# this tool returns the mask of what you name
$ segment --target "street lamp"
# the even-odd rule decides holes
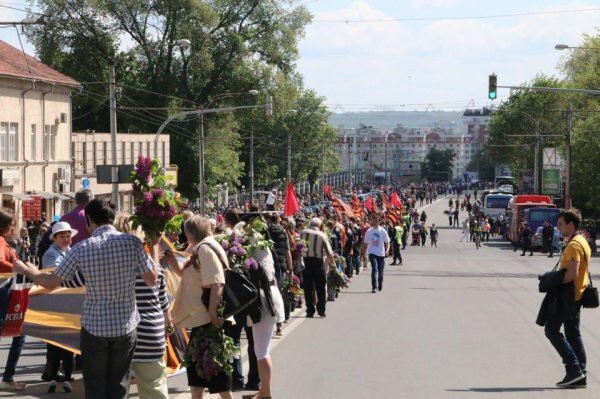
[[[560,51],[570,49],[574,49],[593,50],[600,50],[600,48],[587,47],[575,46],[570,46],[566,44],[556,44],[554,48]]]
[[[292,180],[291,175],[291,132],[288,128],[287,143],[287,182],[286,186],[287,188]],[[289,110],[289,114],[293,115],[297,115],[298,114],[298,110],[294,109],[290,109],[292,110]]]

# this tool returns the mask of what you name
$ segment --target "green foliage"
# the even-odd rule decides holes
[[[452,176],[452,172],[453,162],[456,155],[455,151],[451,149],[439,150],[435,148],[431,148],[427,154],[425,162],[422,163],[421,170],[422,177],[426,178],[429,181],[449,181]]]
[[[26,32],[42,61],[82,82],[106,82],[109,63],[115,63],[121,92],[119,99],[118,126],[121,132],[155,132],[165,119],[180,110],[129,110],[122,107],[184,108],[215,107],[264,103],[265,97],[236,96],[219,100],[219,93],[247,93],[250,89],[269,90],[276,100],[280,115],[293,107],[306,107],[305,119],[294,126],[302,137],[309,131],[311,139],[304,142],[333,143],[333,131],[315,127],[316,121],[325,121],[327,117],[322,98],[304,90],[301,77],[294,71],[298,55],[297,43],[303,37],[305,28],[312,18],[305,7],[291,1],[181,0],[105,0],[83,1],[59,0],[28,0],[47,16],[47,25],[28,27]],[[243,111],[230,115],[207,115],[206,174],[208,184],[225,183],[237,186],[248,169],[248,137],[252,127],[261,138],[263,152],[257,150],[256,169],[261,178],[268,180],[282,176],[280,138],[287,131],[282,117],[270,122],[265,120],[264,109],[253,112]],[[194,119],[173,122],[164,130],[171,135],[171,160],[178,165],[180,190],[188,197],[197,197],[198,167],[198,122]],[[84,84],[84,92],[73,97],[74,130],[93,129],[97,131],[108,131],[107,84]],[[318,167],[315,154],[299,155],[294,162],[297,178],[305,176]],[[187,51],[174,44],[178,39],[191,39],[191,48]],[[327,163],[330,170],[336,169],[334,160]]]
[[[466,168],[467,171],[475,172],[479,172],[479,179],[486,181],[493,181],[495,177],[495,165],[487,151],[482,151],[474,154]]]

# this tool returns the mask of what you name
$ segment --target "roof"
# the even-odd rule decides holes
[[[20,78],[23,79],[35,80],[63,85],[79,87],[80,83],[48,66],[35,58],[24,53],[20,50],[1,40],[0,41],[0,76]]]

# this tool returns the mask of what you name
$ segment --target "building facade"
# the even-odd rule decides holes
[[[445,123],[432,128],[427,127],[407,128],[400,124],[393,129],[389,130],[363,125],[356,129],[339,128],[336,149],[340,157],[342,170],[353,175],[353,182],[356,176],[363,176],[369,180],[379,177],[387,177],[388,181],[393,180],[407,181],[418,179],[421,175],[421,163],[425,161],[426,156],[432,147],[439,150],[452,149],[456,154],[453,167],[453,177],[460,177],[475,154],[483,149],[488,136],[488,129],[491,112],[488,108],[478,110],[466,110],[463,115],[461,128],[457,129],[450,123]]]
[[[71,128],[71,93],[80,87],[78,82],[56,71],[30,56],[0,40],[0,192],[2,208],[14,213],[19,224],[32,216],[30,204],[34,201],[36,205],[34,214],[38,216],[43,212],[48,220],[54,215],[61,214],[68,206],[72,190],[70,178],[72,163],[69,148]],[[22,209],[27,208],[27,215]]]

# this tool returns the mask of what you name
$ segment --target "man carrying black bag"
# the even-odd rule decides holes
[[[566,375],[563,380],[557,383],[557,387],[568,388],[586,388],[586,354],[580,331],[580,316],[581,308],[584,304],[582,300],[590,282],[589,271],[589,261],[592,253],[585,237],[577,233],[581,222],[581,215],[577,212],[572,210],[562,211],[558,218],[558,227],[564,237],[568,239],[568,243],[565,248],[560,261],[559,270],[566,270],[562,281],[563,285],[572,283],[574,288],[574,306],[573,311],[556,313],[547,315],[544,333],[561,357],[566,369]],[[569,303],[561,303],[559,307],[570,308]],[[564,335],[559,331],[564,324]]]

